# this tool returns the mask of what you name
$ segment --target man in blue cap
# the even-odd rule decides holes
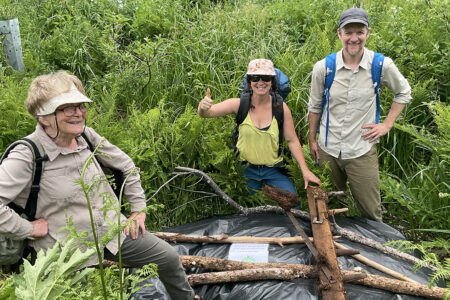
[[[375,53],[365,48],[365,44],[370,35],[369,18],[367,12],[360,8],[351,8],[346,10],[341,14],[337,31],[338,36],[342,44],[342,49],[336,53],[333,68],[327,68],[325,59],[316,63],[313,69],[310,96],[308,107],[309,111],[309,141],[311,154],[322,166],[326,161],[330,164],[333,182],[339,190],[346,190],[348,180],[351,192],[363,216],[382,222],[378,161],[376,145],[381,137],[389,132],[398,116],[411,98],[411,89],[407,81],[399,71],[391,59],[387,57],[380,61],[382,66],[380,83],[393,91],[394,97],[392,105],[388,114],[382,122],[378,122],[379,107],[377,103],[376,84],[372,79],[372,64]],[[329,89],[324,85],[328,73],[334,73],[334,78]],[[316,134],[319,129],[319,137],[316,141]]]

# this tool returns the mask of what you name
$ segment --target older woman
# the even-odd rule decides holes
[[[91,153],[87,143],[81,135],[83,132],[92,145],[97,145],[104,139],[92,129],[85,126],[87,109],[87,104],[93,101],[86,97],[81,81],[77,77],[62,71],[50,74],[39,76],[31,83],[26,104],[28,112],[37,119],[37,127],[30,137],[41,144],[48,158],[43,171],[37,203],[36,220],[30,222],[5,206],[0,211],[0,233],[22,239],[29,237],[36,238],[29,243],[36,251],[52,247],[56,241],[63,241],[69,232],[61,229],[70,218],[78,232],[88,232],[87,240],[94,241],[86,198],[79,183],[82,170]],[[121,245],[114,239],[107,243],[104,249],[104,258],[118,261],[118,250],[121,246],[122,260],[126,265],[141,266],[150,263],[157,263],[160,277],[172,299],[193,299],[194,293],[188,282],[177,253],[170,245],[145,231],[145,213],[139,213],[146,205],[145,197],[138,172],[133,172],[135,166],[130,157],[115,146],[105,140],[100,150],[104,155],[96,157],[97,161],[89,165],[85,172],[85,182],[90,183],[104,175],[98,160],[104,166],[119,169],[126,175],[133,173],[125,183],[125,195],[131,206],[132,228],[126,227],[125,232],[121,233]],[[5,205],[11,202],[24,207],[30,192],[33,170],[33,154],[25,145],[17,145],[0,166],[0,201]],[[109,228],[107,220],[117,220],[116,210],[110,210],[104,214],[103,209],[104,194],[108,193],[115,204],[120,205],[111,187],[107,182],[99,182],[90,193],[90,197],[96,233],[100,237],[104,236]],[[92,257],[89,263],[96,263],[96,257]],[[125,222],[127,217],[120,215],[121,221]]]
[[[249,187],[253,190],[260,190],[263,182],[295,193],[295,189],[289,178],[280,172],[276,166],[282,161],[279,151],[279,133],[282,132],[291,153],[298,163],[303,175],[305,189],[310,181],[320,185],[320,180],[308,169],[299,140],[296,134],[291,113],[286,103],[282,102],[284,119],[283,128],[279,128],[273,112],[274,102],[271,91],[276,91],[275,71],[272,61],[265,59],[257,59],[251,61],[248,66],[247,76],[247,92],[251,94],[250,103],[250,108],[246,117],[239,127],[239,136],[236,145],[239,151],[239,159],[243,162],[249,163],[244,172]],[[229,114],[237,114],[240,106],[240,98],[231,98],[214,105],[210,97],[210,89],[199,104],[198,109],[199,116],[208,118],[219,117]]]

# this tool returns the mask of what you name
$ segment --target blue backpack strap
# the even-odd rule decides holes
[[[332,53],[325,57],[325,61],[326,73],[325,78],[324,91],[322,101],[322,106],[318,129],[319,130],[322,117],[325,107],[326,109],[326,123],[325,144],[325,148],[327,145],[327,141],[329,125],[329,91],[334,80],[336,68],[336,53]]]
[[[372,80],[374,84],[374,91],[376,95],[376,114],[375,123],[378,124],[380,120],[380,101],[379,97],[381,92],[381,74],[384,61],[384,55],[380,53],[375,52],[374,55],[372,63],[371,71],[372,75]]]

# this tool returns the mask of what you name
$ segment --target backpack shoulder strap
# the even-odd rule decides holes
[[[325,146],[327,146],[327,142],[329,122],[329,91],[331,87],[334,80],[336,69],[336,53],[334,52],[325,57],[325,74],[324,91],[322,101],[322,106],[318,129],[320,128],[320,123],[324,111],[326,108],[326,125],[325,142]]]
[[[88,146],[89,149],[92,153],[95,149],[90,141],[87,137],[84,131],[81,135],[88,145]]]
[[[283,139],[283,133],[284,115],[284,111],[283,100],[282,96],[278,93],[274,92],[276,93],[271,92],[272,100],[272,113],[275,118],[277,121],[278,126],[279,130],[279,143],[281,146]]]
[[[270,94],[272,98],[272,114],[275,118],[276,119],[279,131],[279,144],[278,153],[280,156],[282,152],[283,134],[284,114],[283,97],[277,92],[275,92],[271,91]]]
[[[332,84],[334,80],[336,68],[336,53],[334,52],[326,56],[325,61],[326,72],[325,79],[325,86],[324,84],[325,89],[330,89]]]
[[[371,68],[372,82],[373,80],[376,97],[376,107],[377,105],[375,123],[379,123],[380,115],[380,101],[379,96],[381,92],[381,74],[384,61],[384,55],[380,53],[375,52],[374,55]]]
[[[235,119],[237,127],[238,126],[242,123],[247,115],[250,108],[250,103],[251,95],[248,93],[242,93],[242,94],[240,97],[240,103],[238,111]]]
[[[11,202],[12,203],[7,204],[19,214],[25,213],[30,221],[34,220],[36,212],[38,195],[40,188],[40,181],[44,167],[44,162],[48,160],[48,156],[46,155],[42,146],[40,142],[30,136],[20,139],[12,143],[5,151],[2,156],[0,163],[8,156],[12,149],[18,145],[22,144],[28,147],[31,151],[33,155],[33,176],[32,183],[29,196],[24,210],[19,206]]]

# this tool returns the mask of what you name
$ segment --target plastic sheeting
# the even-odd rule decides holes
[[[230,236],[287,237],[298,235],[293,225],[286,215],[268,214],[249,215],[235,215],[217,216],[192,223],[166,229],[165,231],[187,234],[204,235],[213,235],[226,234]],[[321,299],[320,292],[316,290],[319,283],[317,279],[296,279],[288,281],[282,281],[272,280],[197,286],[194,291],[204,300],[213,300],[231,299],[235,300],[248,299],[254,300],[259,299],[285,300],[290,299]],[[414,273],[412,263],[390,257],[369,247],[340,238],[338,242],[350,248],[360,250],[360,254],[423,284],[428,284],[429,270],[423,268]],[[392,240],[405,240],[404,236],[399,232],[386,224],[360,218],[351,217],[337,217],[335,222],[342,227],[377,241],[383,244]],[[315,263],[309,250],[305,244],[288,244],[283,248],[272,243],[269,247],[269,262],[314,265]],[[230,244],[215,244],[179,243],[173,245],[180,255],[192,255],[213,257],[227,259]],[[409,300],[422,298],[413,296],[396,294],[386,291],[359,285],[345,284],[346,299],[360,299],[364,300],[377,299],[400,299]],[[152,286],[144,288],[134,294],[134,299],[152,299],[171,300],[162,284],[157,278],[146,280],[143,284],[152,284]],[[350,270],[356,267],[360,267],[368,273],[388,276],[350,257],[338,257],[338,262],[341,269]],[[298,218],[297,219],[307,235],[312,236],[310,223]],[[196,273],[209,272],[203,269],[190,269],[187,273]]]

